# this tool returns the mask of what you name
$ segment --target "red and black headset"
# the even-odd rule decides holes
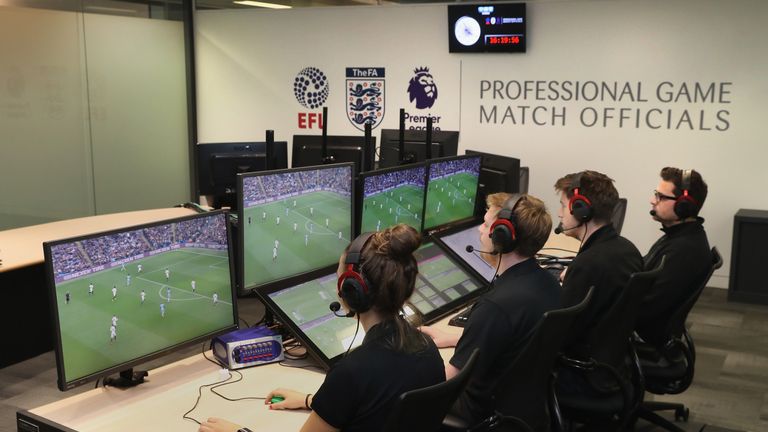
[[[682,171],[682,175],[680,189],[676,195],[675,203],[673,208],[674,212],[680,220],[696,216],[699,205],[697,201],[691,196],[689,192],[692,174],[692,170],[687,169]]]
[[[515,194],[506,200],[502,208],[498,213],[497,218],[491,226],[489,235],[492,241],[494,252],[501,254],[505,254],[513,251],[517,246],[520,235],[516,216],[514,212],[519,202],[524,199],[524,195],[520,194]]]
[[[580,172],[575,177],[570,188],[572,195],[569,201],[568,206],[570,214],[574,216],[579,223],[583,224],[589,221],[593,218],[594,212],[593,206],[591,202],[581,191],[581,179],[584,172]]]
[[[368,232],[360,235],[352,242],[346,254],[344,263],[345,267],[345,271],[339,276],[337,283],[337,293],[339,298],[343,299],[351,312],[360,313],[368,311],[372,305],[372,296],[370,290],[370,285],[361,270],[362,251],[374,233]]]

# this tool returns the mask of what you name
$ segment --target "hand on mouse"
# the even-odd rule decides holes
[[[265,404],[270,405],[270,409],[280,410],[285,409],[306,409],[305,401],[306,402],[311,405],[312,396],[310,396],[307,401],[307,394],[288,389],[279,388],[270,392],[266,397]],[[271,402],[274,397],[282,397],[284,401],[278,402]]]

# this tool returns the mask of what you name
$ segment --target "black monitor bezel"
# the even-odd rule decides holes
[[[371,136],[370,149],[366,147],[365,136],[347,135],[327,135],[327,148],[330,156],[331,150],[357,150],[360,154],[359,160],[352,162],[355,165],[354,172],[355,176],[360,173],[372,170],[374,165],[376,142],[376,137]],[[313,161],[305,163],[301,161],[302,150],[302,146],[322,151],[322,135],[293,135],[291,165],[292,168],[321,165],[324,161]],[[350,163],[348,162],[338,162],[341,163]]]
[[[476,204],[472,215],[468,217],[443,224],[430,227],[426,226],[427,199],[429,192],[429,187],[431,166],[436,163],[440,163],[455,160],[479,158],[482,167],[482,158],[478,155],[466,155],[463,155],[427,160],[427,176],[425,184],[424,204],[423,231],[430,234],[451,228],[451,227],[465,223],[477,217],[477,208]],[[476,202],[479,189],[479,172],[478,174],[478,184],[474,193]]]
[[[51,313],[52,327],[54,331],[55,353],[57,369],[57,385],[60,391],[65,391],[80,386],[93,380],[103,378],[144,363],[237,329],[239,325],[239,316],[237,302],[237,294],[235,284],[235,274],[230,226],[227,221],[228,215],[226,211],[217,210],[209,212],[173,218],[79,236],[51,241],[47,241],[43,243],[45,261],[44,262]],[[69,243],[130,231],[218,215],[222,214],[227,233],[231,296],[232,300],[233,318],[232,324],[207,334],[196,337],[114,366],[70,381],[66,381],[62,346],[61,329],[58,311],[58,302],[51,250],[52,247],[60,244]]]
[[[265,169],[286,168],[288,167],[287,155],[288,141],[274,141],[274,150],[273,161],[266,160],[266,141],[244,141],[242,142],[223,142],[201,143],[196,144],[195,149],[196,164],[197,174],[196,178],[197,196],[206,196],[210,195],[217,196],[226,195],[227,191],[221,192],[217,191],[213,186],[203,184],[206,179],[209,182],[213,182],[213,173],[211,167],[207,166],[205,159],[207,155],[208,162],[217,155],[225,155],[228,157],[261,158],[265,159]],[[235,175],[235,180],[232,185],[236,190],[237,180]],[[255,148],[252,150],[246,148],[250,146]],[[244,146],[246,149],[240,149]]]
[[[400,161],[399,146],[399,129],[382,129],[379,150],[379,165],[381,168],[392,167],[401,165]],[[434,154],[432,159],[457,156],[460,133],[459,131],[437,130],[432,130],[432,145],[437,144],[442,156]],[[404,148],[407,152],[408,145],[418,144],[424,146],[426,145],[426,130],[410,130],[404,130]],[[396,154],[396,160],[390,160],[384,156],[391,153],[392,148]],[[417,160],[414,162],[425,162],[426,160]]]
[[[244,253],[245,245],[245,231],[243,227],[244,219],[243,196],[243,182],[245,178],[273,175],[277,175],[294,172],[351,167],[350,204],[351,208],[350,217],[350,229],[349,236],[353,239],[356,232],[355,217],[356,202],[355,195],[355,170],[354,163],[350,162],[343,163],[291,168],[277,170],[238,174],[237,190],[238,216],[238,265],[240,270],[237,276],[237,285],[241,294],[248,294],[261,287],[273,287],[282,288],[294,285],[305,279],[307,275],[318,269],[313,269],[280,279],[275,280],[258,285],[245,285],[245,257]]]
[[[404,165],[378,169],[374,171],[370,171],[365,173],[361,173],[358,177],[359,185],[358,184],[359,192],[356,202],[358,210],[357,220],[358,236],[362,230],[362,219],[364,195],[364,182],[366,178],[398,171],[403,171],[417,168],[421,166],[424,167],[424,197],[426,197],[426,186],[428,178],[427,162],[419,162],[417,163]],[[424,224],[424,208],[422,204],[421,221],[419,232],[423,232]]]

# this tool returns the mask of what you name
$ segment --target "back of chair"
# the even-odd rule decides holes
[[[590,287],[584,299],[578,304],[567,308],[546,312],[532,334],[530,339],[499,382],[494,393],[497,413],[502,416],[512,416],[521,419],[537,431],[550,431],[550,417],[548,406],[550,395],[552,373],[557,356],[561,349],[570,327],[578,314],[586,308],[592,297],[594,287]],[[505,430],[503,421],[498,430]]]
[[[633,273],[624,289],[617,300],[600,321],[591,331],[588,337],[588,351],[594,360],[612,367],[620,373],[627,371],[626,362],[629,346],[630,337],[634,329],[641,304],[645,295],[661,272],[666,260],[664,256],[657,268],[649,271]],[[606,388],[601,388],[603,383],[612,382],[612,378],[592,374],[590,381],[596,389],[608,392],[615,391],[613,386]]]
[[[620,198],[613,210],[611,221],[617,233],[620,234],[622,229],[625,217],[628,202],[626,198]]]
[[[387,432],[403,432],[408,431],[421,432],[438,431],[441,427],[444,418],[458,397],[465,389],[471,377],[480,349],[475,349],[464,366],[458,374],[452,378],[441,383],[427,387],[406,392],[400,396],[383,430]]]
[[[691,295],[670,317],[664,333],[678,338],[682,337],[685,327],[685,322],[689,313],[695,304],[711,277],[713,273],[723,265],[723,260],[717,248],[713,247],[711,251],[711,266],[706,274],[702,275],[702,278],[697,282],[697,287]]]

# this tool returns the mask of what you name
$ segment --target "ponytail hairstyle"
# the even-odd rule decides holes
[[[372,235],[361,252],[360,271],[370,283],[371,309],[376,311],[385,318],[384,325],[395,325],[394,337],[384,343],[391,349],[410,353],[421,351],[428,346],[427,337],[399,315],[414,291],[419,266],[413,253],[421,246],[421,236],[413,227],[401,223],[383,230]]]

